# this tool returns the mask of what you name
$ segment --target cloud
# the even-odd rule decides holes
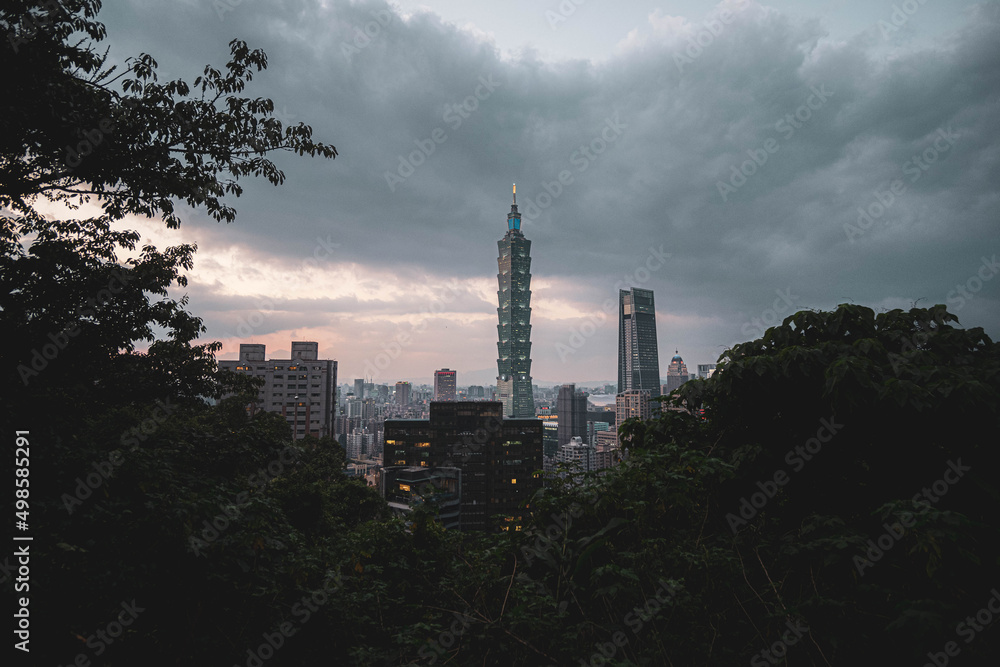
[[[556,379],[616,377],[615,322],[566,363],[553,352],[569,325],[586,322],[654,247],[663,246],[673,259],[649,278],[659,306],[661,348],[679,349],[690,366],[715,361],[721,346],[742,339],[741,325],[769,307],[776,291],[794,286],[798,307],[828,308],[845,301],[875,305],[924,297],[936,304],[973,272],[997,235],[999,25],[991,6],[971,11],[960,29],[919,47],[882,40],[876,24],[849,39],[832,39],[821,20],[795,18],[753,2],[726,1],[701,17],[671,16],[657,10],[623,37],[613,55],[603,60],[546,61],[530,50],[502,55],[488,25],[452,25],[429,10],[402,15],[384,2],[288,0],[281,3],[238,3],[219,18],[209,2],[185,5],[127,2],[104,7],[114,59],[147,50],[159,59],[165,75],[193,78],[206,63],[221,64],[233,36],[269,53],[269,69],[255,78],[250,94],[272,97],[285,117],[312,125],[315,136],[338,147],[336,161],[279,158],[289,180],[280,188],[249,182],[236,224],[223,228],[194,211],[183,233],[200,237],[191,310],[206,317],[210,336],[222,336],[263,295],[281,309],[268,319],[269,336],[306,331],[327,343],[351,374],[455,281],[464,285],[446,314],[456,325],[434,328],[433,340],[411,345],[395,363],[400,375],[429,377],[435,346],[442,365],[484,368],[494,363],[496,242],[505,232],[510,183],[516,181],[523,212],[530,200],[539,210],[523,227],[532,242],[534,375]],[[996,288],[990,285],[962,312],[962,321],[996,334],[1000,316]],[[898,179],[905,189],[857,239],[844,231]],[[932,148],[941,130],[958,138],[923,169],[912,162]],[[320,238],[340,244],[327,260],[303,269]]]

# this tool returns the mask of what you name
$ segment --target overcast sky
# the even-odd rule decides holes
[[[692,373],[698,363],[713,363],[728,345],[753,338],[794,309],[830,309],[845,301],[885,309],[946,303],[966,327],[980,326],[1000,338],[1000,233],[1000,13],[997,2],[860,0],[681,2],[585,0],[407,1],[113,0],[102,11],[113,61],[147,51],[159,61],[161,79],[194,79],[207,64],[223,67],[233,37],[267,51],[270,68],[256,77],[246,94],[273,98],[283,121],[306,123],[341,154],[334,160],[278,156],[288,180],[280,187],[248,180],[234,225],[219,224],[192,210],[177,234],[143,221],[130,221],[159,245],[193,241],[200,245],[187,289],[191,311],[205,319],[209,339],[225,343],[221,358],[235,358],[239,342],[267,343],[269,357],[287,356],[290,340],[318,340],[322,357],[338,359],[341,380],[375,374],[378,382],[430,378],[435,368],[457,368],[459,385],[496,378],[496,255],[516,181],[525,234],[532,242],[532,374],[538,383],[613,381],[617,376],[617,289],[627,285],[655,292],[661,374],[677,348]]]

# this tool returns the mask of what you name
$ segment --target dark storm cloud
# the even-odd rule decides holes
[[[234,242],[262,248],[282,261],[309,255],[319,237],[340,243],[337,260],[437,280],[495,275],[496,240],[504,233],[510,183],[516,180],[526,235],[533,240],[533,274],[558,280],[560,294],[541,294],[593,312],[662,245],[672,260],[649,277],[660,311],[682,318],[660,340],[695,351],[699,361],[715,361],[717,345],[745,339],[746,323],[772,306],[779,292],[791,288],[796,307],[830,307],[844,301],[901,307],[920,297],[940,303],[997,248],[1000,27],[993,7],[971,13],[964,28],[920,49],[889,50],[877,25],[847,41],[828,39],[818,21],[795,22],[775,10],[738,2],[718,33],[705,37],[701,24],[652,20],[624,41],[616,56],[604,61],[545,62],[529,51],[502,57],[495,46],[426,12],[404,19],[382,2],[109,3],[103,12],[116,58],[146,50],[157,56],[166,76],[192,79],[206,63],[222,64],[227,40],[238,37],[268,52],[271,67],[254,81],[251,94],[272,97],[285,120],[311,124],[317,137],[338,147],[337,160],[279,159],[289,181],[278,189],[257,183],[237,202],[238,223],[222,231]],[[997,290],[991,283],[960,316],[997,334]],[[301,309],[378,311],[379,303],[317,296]],[[550,352],[563,333],[536,327],[536,350]],[[469,295],[457,308],[489,312],[493,305]],[[202,303],[213,310],[237,303],[205,296]],[[876,212],[884,210],[861,230],[858,209]],[[391,300],[388,311],[406,311],[405,301]],[[548,315],[535,308],[536,323]]]

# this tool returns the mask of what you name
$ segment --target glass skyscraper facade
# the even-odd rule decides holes
[[[626,290],[620,290],[619,309],[619,364],[618,393],[635,390],[648,390],[652,398],[661,395],[660,383],[654,299],[652,290],[631,288]]]
[[[504,416],[510,418],[535,418],[535,413],[532,389],[530,348],[530,312],[530,252],[531,242],[525,238],[521,230],[521,216],[516,206],[516,189],[513,202],[508,217],[508,229],[505,235],[498,243],[499,254],[498,261],[498,371],[497,386],[498,398],[502,402]]]

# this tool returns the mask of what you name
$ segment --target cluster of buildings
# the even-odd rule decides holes
[[[495,386],[458,387],[456,371],[446,368],[435,371],[433,387],[401,381],[392,386],[358,379],[337,389],[337,361],[319,359],[317,342],[292,342],[290,359],[266,360],[264,344],[240,344],[239,360],[218,362],[221,368],[265,379],[256,400],[246,407],[250,413],[263,409],[284,416],[295,438],[335,436],[351,462],[348,473],[363,476],[380,488],[392,508],[404,515],[426,507],[447,527],[468,530],[518,530],[528,501],[543,482],[540,469],[562,475],[606,469],[622,459],[617,427],[628,418],[649,418],[658,405],[653,399],[670,392],[694,377],[710,377],[716,365],[699,365],[697,375],[689,375],[686,364],[676,351],[667,369],[665,385],[661,383],[653,291],[634,287],[619,291],[618,385],[607,385],[592,395],[569,383],[548,391],[531,384],[531,242],[523,236],[515,189],[506,234],[498,243],[498,309],[497,376]]]

